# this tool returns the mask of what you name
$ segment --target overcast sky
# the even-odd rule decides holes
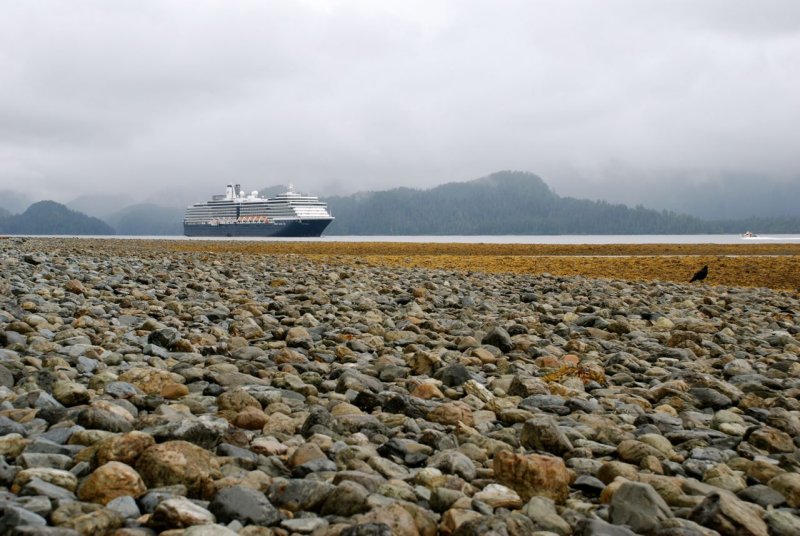
[[[320,195],[403,186],[421,187],[476,178],[504,168],[538,173],[560,193],[580,194],[580,178],[612,195],[620,181],[666,169],[756,172],[800,178],[800,2],[795,0],[579,1],[575,0],[267,1],[134,0],[122,1],[5,0],[0,6],[0,189],[27,190],[32,197],[65,200],[91,192],[211,192],[238,181],[248,190],[291,181],[301,190]]]

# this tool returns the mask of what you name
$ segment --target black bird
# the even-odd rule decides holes
[[[690,283],[696,281],[701,281],[705,279],[707,277],[708,273],[708,266],[704,264],[703,268],[698,271],[694,274],[690,280]]]

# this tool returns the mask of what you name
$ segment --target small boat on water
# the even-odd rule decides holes
[[[759,236],[756,234],[751,232],[751,231],[747,231],[741,234],[741,238],[756,238]]]

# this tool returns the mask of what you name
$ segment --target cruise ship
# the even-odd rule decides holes
[[[192,237],[319,237],[334,219],[327,209],[327,204],[312,196],[306,196],[295,192],[291,184],[286,192],[271,198],[259,197],[257,190],[246,195],[239,184],[233,185],[228,184],[224,195],[214,195],[210,201],[193,204],[187,208],[184,219],[184,235]]]

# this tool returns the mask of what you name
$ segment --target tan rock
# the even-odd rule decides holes
[[[154,438],[149,434],[139,431],[133,431],[127,433],[107,438],[99,443],[97,445],[94,457],[96,465],[103,465],[112,461],[134,466],[136,462],[143,452],[155,444]]]
[[[643,471],[651,473],[660,475],[664,474],[663,466],[657,457],[650,455],[643,457],[638,467]]]
[[[791,436],[784,432],[775,428],[767,426],[764,426],[753,431],[748,438],[748,443],[762,450],[772,453],[789,453],[794,452],[795,446]]]
[[[91,397],[87,388],[81,384],[75,382],[62,380],[54,383],[52,390],[53,397],[66,407],[89,403]]]
[[[262,429],[263,434],[267,434],[280,433],[292,435],[302,424],[297,422],[296,420],[282,413],[273,413],[268,418],[267,422]]]
[[[636,466],[624,462],[614,461],[604,462],[599,469],[596,477],[606,484],[613,482],[618,477],[622,477],[627,480],[633,481],[637,481],[638,479],[639,472]]]
[[[137,498],[145,493],[147,489],[140,475],[131,467],[123,463],[112,461],[99,467],[84,480],[78,491],[78,496],[82,501],[95,502],[105,505],[116,497],[127,496]]]
[[[461,525],[469,521],[482,518],[483,515],[471,509],[451,508],[443,514],[439,527],[442,534],[447,535],[453,535]]]
[[[410,394],[415,397],[427,400],[437,398],[444,398],[444,395],[441,391],[435,384],[428,382],[423,382],[413,389]]]
[[[267,491],[272,482],[272,477],[259,470],[255,470],[226,477],[215,481],[215,486],[218,491],[225,488],[235,486],[241,486],[257,490],[263,492]]]
[[[152,368],[133,368],[126,371],[119,376],[120,381],[131,383],[146,393],[153,395],[160,395],[162,390],[165,386],[176,382],[176,380],[170,372],[164,370]]]
[[[265,426],[268,421],[268,417],[259,407],[251,406],[247,406],[234,416],[231,422],[236,426],[248,430],[260,430]]]
[[[568,469],[561,458],[532,454],[526,455],[513,453],[506,451],[501,451],[496,454],[493,461],[493,467],[496,480],[519,493],[523,501],[527,501],[534,496],[543,496],[551,498],[557,503],[563,503],[568,497],[570,484],[574,479],[574,473]]]
[[[271,456],[275,455],[280,456],[284,454],[288,451],[288,447],[279,441],[265,437],[256,437],[251,443],[250,448],[253,452],[267,456]]]
[[[659,457],[660,460],[665,458],[672,459],[676,457],[676,453],[670,441],[665,437],[659,434],[655,434],[654,433],[641,435],[636,439],[658,450],[663,456]]]
[[[298,447],[289,458],[289,466],[293,468],[316,459],[327,458],[318,445],[311,443],[305,443]]]
[[[109,438],[116,437],[119,433],[102,430],[95,430],[89,429],[87,430],[78,430],[69,437],[68,444],[73,445],[94,446]]]
[[[245,318],[245,319],[232,322],[229,328],[230,335],[241,337],[248,340],[264,337],[264,332],[258,324],[251,318]]]
[[[720,463],[709,469],[703,474],[703,482],[710,485],[735,493],[747,487],[745,479],[741,476],[732,470],[725,464]]]
[[[184,441],[170,441],[149,447],[139,458],[135,467],[149,488],[177,484],[186,485],[189,497],[208,498],[216,491],[212,481],[221,477],[220,467],[215,457],[205,449]]]
[[[12,409],[0,411],[0,415],[7,417],[21,424],[29,422],[35,418],[38,410],[31,408],[25,408],[23,409]]]
[[[217,405],[220,410],[231,410],[237,412],[241,411],[246,407],[254,407],[261,409],[262,407],[258,400],[243,389],[237,389],[232,391],[227,391],[219,395],[217,399]]]
[[[65,285],[64,287],[66,291],[71,293],[78,294],[85,294],[86,290],[80,280],[74,279],[70,279]]]
[[[333,417],[339,417],[347,415],[360,415],[364,413],[357,407],[351,404],[344,402],[342,402],[337,404],[331,408],[330,412]]]
[[[474,426],[474,420],[471,408],[464,403],[459,401],[443,403],[428,414],[428,420],[442,424],[449,425],[456,425],[460,422],[468,426]]]
[[[748,478],[752,478],[762,484],[766,484],[773,478],[786,472],[776,464],[761,460],[757,460],[748,465],[746,474]]]
[[[667,414],[673,416],[677,416],[678,412],[671,406],[664,404],[657,406],[654,409],[655,412]]]
[[[667,458],[663,452],[652,446],[637,440],[624,440],[618,444],[617,449],[620,460],[637,465],[638,466],[646,456],[653,456],[660,460]]]
[[[429,510],[423,508],[412,502],[404,502],[400,504],[411,516],[418,531],[421,536],[437,536],[437,517]]]
[[[300,347],[310,349],[313,345],[313,341],[312,337],[306,328],[301,326],[295,326],[287,330],[285,340],[287,345],[291,347]]]
[[[280,365],[289,364],[306,364],[309,359],[299,352],[290,348],[283,348],[277,351],[273,357],[276,364]]]
[[[499,420],[505,424],[510,425],[521,423],[523,423],[532,418],[535,414],[526,410],[515,408],[511,408],[507,409],[500,409],[498,416]],[[493,401],[486,405],[489,407],[496,401]]]
[[[383,523],[389,526],[393,536],[420,536],[420,532],[417,528],[412,515],[398,503],[394,503],[387,506],[376,508],[365,514],[358,517],[359,523]]]
[[[172,382],[164,385],[161,390],[161,396],[169,400],[175,400],[189,394],[189,390],[187,386],[183,384]]]
[[[126,409],[108,400],[94,400],[90,405],[95,408],[111,413],[120,417],[131,423],[135,420],[135,417]]]
[[[25,449],[29,442],[28,440],[22,437],[22,435],[15,433],[10,433],[12,434],[0,435],[0,455],[4,456],[7,458],[16,458]]]
[[[783,473],[785,474],[778,475],[769,480],[767,485],[779,492],[786,497],[787,502],[792,508],[796,508],[800,507],[800,474],[796,473]]]
[[[316,444],[322,451],[327,453],[332,447],[334,443],[334,439],[329,436],[319,433],[315,433],[307,439],[307,442]]]
[[[695,506],[702,497],[691,497],[685,494],[682,486],[683,480],[677,477],[640,473],[638,476],[639,481],[650,484],[665,501],[668,505],[679,507]]]
[[[198,351],[195,347],[188,339],[180,338],[170,346],[171,351],[178,352],[192,353]]]
[[[488,364],[493,364],[497,362],[497,357],[485,348],[480,347],[476,347],[471,349],[469,353],[473,356],[477,358],[483,363]]]
[[[553,368],[558,368],[562,365],[561,361],[557,356],[549,355],[545,355],[536,358],[535,361],[536,366],[540,368],[550,369]]]
[[[406,363],[413,371],[415,375],[426,375],[430,376],[435,370],[441,366],[441,357],[435,353],[418,351],[412,354],[407,354],[403,356]]]
[[[498,484],[489,484],[482,490],[474,495],[473,498],[483,502],[494,508],[508,508],[513,510],[521,508],[523,504],[519,494],[513,490],[505,486]]]

